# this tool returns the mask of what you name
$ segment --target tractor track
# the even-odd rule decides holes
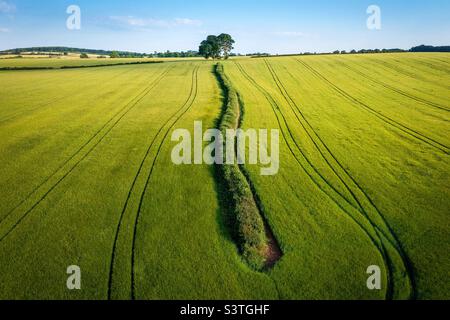
[[[148,89],[154,85],[156,86],[157,83],[153,82],[148,86],[136,96],[132,99],[121,109],[110,118],[100,129],[95,132],[93,136],[84,143],[71,157],[62,164],[45,180],[35,188],[17,205],[6,214],[7,215],[0,220],[0,226],[4,220],[17,209],[45,184],[62,169],[82,151],[86,146],[100,134],[103,129],[104,129],[121,113],[136,99]],[[166,71],[154,80],[159,82],[159,78],[168,73],[168,70],[164,70]]]
[[[273,108],[276,115],[279,120],[278,114],[276,112],[277,109],[279,111],[291,138],[291,139],[302,156],[303,158],[312,169],[322,182],[328,186],[332,191],[340,196],[345,199],[346,199],[339,190],[338,190],[331,184],[326,179],[311,162],[305,154],[302,149],[298,144],[292,132],[287,124],[287,121],[284,115],[281,111],[278,105],[271,95],[262,87],[245,71],[241,65],[236,62],[236,64],[241,72],[265,97],[269,102]],[[312,178],[312,175],[308,172],[307,172],[313,181],[313,182],[317,183],[316,179]],[[298,160],[298,158],[293,151],[293,156]],[[280,120],[279,122],[280,129],[282,128]],[[349,204],[354,207],[350,202]],[[292,152],[292,148],[290,148]]]
[[[438,59],[433,59],[433,61],[437,61],[442,63],[448,67],[450,66],[450,61]]]
[[[271,74],[274,81],[279,89],[280,92],[288,103],[288,104],[295,115],[298,121],[308,136],[310,140],[314,145],[316,149],[332,171],[350,194],[357,204],[357,206],[352,206],[356,209],[361,211],[365,214],[363,206],[358,198],[353,191],[344,180],[330,162],[321,149],[318,144],[314,139],[303,122],[304,121],[320,142],[329,154],[339,167],[358,189],[371,204],[373,206],[374,206],[373,202],[370,200],[369,196],[365,193],[361,187],[355,180],[346,170],[322,139],[317,133],[301,111],[297,104],[289,94],[283,84],[274,70],[267,61],[265,61]],[[294,107],[301,116],[303,121],[300,119],[294,109]],[[346,197],[342,194],[339,194],[344,198]],[[346,200],[350,201],[349,199]]]
[[[156,155],[152,164],[151,169],[146,181],[145,186],[140,198],[139,205],[134,225],[133,239],[132,254],[132,264],[131,262],[132,269],[131,273],[132,279],[132,299],[134,300],[136,299],[135,276],[135,262],[137,230],[140,216],[144,200],[155,165],[165,140],[167,137],[170,131],[175,125],[191,108],[197,98],[198,92],[198,73],[196,73],[196,86],[194,95],[192,100],[189,104],[187,108],[176,120],[167,131],[164,136],[158,148]]]
[[[399,94],[416,101],[427,105],[444,111],[450,112],[450,108],[441,105],[425,99],[415,96],[404,91],[387,84],[372,77],[371,77],[364,73],[354,68],[349,66],[348,64],[341,62],[340,63],[340,64],[349,70],[353,72],[358,74],[364,78],[375,83],[393,91]]]
[[[308,176],[315,185],[323,192],[339,207],[344,211],[348,213],[347,209],[340,204],[335,197],[334,197],[320,185],[320,184],[305,167],[298,158],[288,140],[286,137],[286,133],[283,129],[280,119],[276,110],[279,111],[291,139],[307,164],[308,164],[323,183],[326,186],[339,196],[343,201],[354,209],[356,207],[350,203],[335,187],[331,185],[305,155],[301,149],[301,147],[296,143],[295,138],[287,123],[286,117],[281,112],[280,108],[278,104],[268,92],[262,87],[244,70],[242,66],[235,62],[241,72],[245,78],[253,84],[264,96],[268,100],[277,119],[279,127],[282,133],[288,147],[292,155],[303,169]],[[364,228],[360,223],[356,221],[360,227],[364,229]]]
[[[200,67],[198,66],[192,70],[192,79],[190,92],[188,97],[180,109],[177,110],[160,128],[150,143],[142,160],[130,188],[120,216],[115,235],[111,256],[110,269],[108,283],[108,300],[112,300],[112,295],[114,272],[114,268],[116,261],[116,253],[119,239],[119,235],[122,229],[123,221],[130,203],[133,192],[135,191],[138,180],[144,170],[145,164],[149,159],[150,154],[163,131],[166,126],[172,121],[172,123],[165,133],[158,148],[155,156],[150,167],[150,171],[139,199],[139,206],[134,220],[132,245],[131,252],[131,277],[130,298],[135,300],[135,256],[136,238],[140,212],[142,208],[143,201],[157,160],[160,154],[163,145],[170,131],[183,116],[189,111],[196,100],[198,89],[198,72]]]
[[[421,141],[429,146],[446,154],[450,154],[450,148],[447,146],[433,139],[428,137],[421,133],[404,125],[397,121],[389,117],[384,115],[363,102],[354,97],[347,92],[337,86],[329,80],[316,70],[308,65],[308,64],[298,59],[294,59],[302,65],[318,78],[321,79],[327,83],[336,91],[350,101],[358,105],[385,123],[393,127],[411,137]]]
[[[398,238],[383,215],[370,197],[356,180],[345,168],[333,153],[320,136],[315,130],[285,87],[283,83],[269,62],[265,58],[265,62],[279,90],[295,115],[298,121],[304,129],[314,146],[328,166],[350,194],[354,200],[359,206],[354,208],[360,211],[375,230],[381,242],[383,242],[379,234],[386,238],[395,249],[401,258],[405,268],[408,273],[409,279],[412,289],[411,297],[415,297],[415,287],[414,272],[409,258],[405,252]],[[307,129],[303,122],[305,122],[323,147],[340,169],[345,177],[349,180],[367,205],[367,209],[353,189],[336,170]],[[368,211],[370,211],[383,223],[379,227],[373,220]],[[294,107],[301,116],[302,121],[295,112]],[[382,244],[384,249],[386,250],[384,244]]]
[[[423,66],[429,68],[427,69],[432,70],[444,73],[447,75],[450,75],[450,71],[446,69],[442,69],[433,64],[428,61],[420,60],[413,61]]]
[[[0,119],[0,124],[4,123],[21,116],[22,115],[29,112],[32,112],[41,108],[46,107],[53,104],[64,100],[68,98],[69,97],[72,99],[78,95],[83,94],[83,90],[86,88],[92,87],[90,85],[81,89],[77,89],[78,94],[77,92],[74,96],[69,93],[63,96],[59,96],[48,101],[31,106],[29,108],[25,110],[21,110],[12,114],[7,115],[4,119]],[[106,81],[102,83],[102,86],[123,75],[126,73],[133,71],[131,69],[123,72],[121,72],[110,78]]]
[[[306,124],[318,139],[331,155],[333,159],[337,162],[336,158],[332,154],[331,152],[306,118],[292,98],[287,91],[278,76],[270,65],[265,58],[264,61],[278,89],[284,98],[287,102],[294,114],[297,120],[321,156],[325,161],[334,174],[339,178],[339,175],[334,167],[330,163],[314,139],[305,125]],[[358,210],[362,210],[362,206],[348,187],[345,182],[339,179],[342,183],[346,190],[349,191],[353,198],[356,202],[357,206],[352,205]],[[336,189],[334,191],[339,193],[343,198],[347,197]],[[303,119],[303,121],[298,117],[297,111]],[[293,105],[294,105],[297,112],[295,112]],[[325,176],[322,178],[326,180]],[[309,161],[312,164],[313,163]]]
[[[318,175],[319,179],[321,180],[334,192],[342,197],[343,197],[340,191],[338,190],[326,180],[326,179],[310,161],[308,157],[307,158],[302,149],[298,144],[292,132],[287,125],[287,121],[283,114],[281,114],[284,121],[286,127],[292,140],[296,146],[296,147],[304,159],[312,169],[314,173]],[[243,68],[239,63],[235,62],[241,72],[244,76],[248,80],[261,92],[274,108],[275,115],[277,115],[276,110],[279,110],[280,114],[281,111],[278,105],[270,94],[255,81]],[[280,129],[282,128],[281,123],[279,121]],[[293,156],[297,159],[294,151]],[[311,179],[315,182],[317,181],[314,178]],[[307,174],[311,177],[310,173]]]
[[[30,193],[20,204],[13,209],[0,221],[0,225],[16,210],[30,198],[43,186],[48,182],[86,147],[98,136],[101,134],[102,130],[106,128],[112,121],[113,123],[92,147],[56,182],[52,185],[42,197],[32,205],[0,239],[0,243],[14,231],[19,225],[45,198],[69,175],[73,172],[73,171],[103,140],[127,114],[155,88],[160,82],[174,67],[167,69],[163,72],[142,91],[133,98],[108,121],[66,161],[50,176]],[[118,115],[119,117],[115,122],[114,120]]]
[[[433,81],[422,76],[418,74],[413,74],[396,64],[389,63],[388,61],[383,61],[375,59],[371,61],[378,65],[388,69],[390,70],[394,70],[394,74],[397,73],[406,76],[415,80],[419,80],[423,82],[427,83],[431,85],[436,86],[443,88],[447,90],[449,89],[449,87],[442,84],[443,83]],[[405,64],[402,63],[402,66],[405,67]],[[407,67],[412,67],[408,65],[407,65]]]
[[[344,212],[345,212],[348,218],[352,220],[369,239],[379,253],[385,264],[387,270],[388,286],[386,293],[386,299],[391,299],[393,295],[393,289],[392,278],[393,268],[391,259],[390,259],[379,235],[376,231],[376,227],[369,223],[373,231],[376,235],[376,237],[357,219],[335,197],[321,185],[305,167],[295,154],[293,149],[288,140],[281,124],[280,118],[275,110],[279,110],[281,116],[292,140],[301,154],[302,154],[304,159],[313,169],[319,177],[323,180],[324,184],[337,194],[343,202],[355,209],[353,205],[334,188],[315,168],[304,155],[303,152],[297,144],[284,116],[281,112],[280,108],[276,102],[266,90],[258,84],[256,82],[237,62],[235,62],[241,72],[266,98],[271,105],[278,122],[281,131],[285,141],[293,157],[315,185],[334,203]],[[357,210],[359,214],[361,212]]]

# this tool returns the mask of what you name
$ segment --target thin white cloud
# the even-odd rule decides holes
[[[16,9],[15,5],[6,1],[0,0],[0,12],[3,13],[11,13],[15,12]]]
[[[311,35],[302,32],[292,31],[284,31],[282,32],[272,32],[271,34],[276,36],[285,37],[308,37]]]
[[[10,32],[10,29],[6,28],[1,28],[0,26],[0,33],[6,33]]]
[[[199,20],[184,18],[178,18],[174,19],[175,24],[179,26],[185,25],[186,26],[195,26],[197,27],[202,26],[202,22]]]
[[[178,18],[170,20],[157,19],[149,18],[142,18],[131,16],[110,16],[109,19],[123,26],[142,28],[166,28],[184,26],[191,26],[198,27],[202,25],[202,21],[192,19],[184,18]]]
[[[165,27],[167,26],[167,22],[163,20],[151,19],[147,19],[139,18],[131,16],[111,16],[110,19],[115,22],[119,24],[128,26],[133,27]]]

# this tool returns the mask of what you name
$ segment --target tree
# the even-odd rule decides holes
[[[209,59],[209,58],[213,57],[212,50],[212,45],[206,40],[204,40],[200,45],[199,50],[199,54],[205,57],[205,59]]]
[[[210,49],[211,57],[214,59],[220,58],[221,53],[221,49],[219,41],[217,37],[213,35],[209,35],[206,40],[210,46]]]
[[[87,59],[90,57],[85,53],[81,53],[80,56],[81,59]]]
[[[120,56],[118,52],[117,51],[113,51],[110,56],[110,58],[120,58]]]
[[[213,58],[214,59],[219,59],[223,56],[227,60],[235,42],[230,35],[226,34],[222,34],[218,36],[209,35],[206,40],[202,41],[199,48],[199,54],[205,57],[205,59]]]
[[[206,40],[202,41],[202,42],[199,48],[199,53],[205,57],[206,59],[213,58],[213,59],[220,58],[221,48],[217,37],[213,35],[209,35]]]
[[[217,38],[219,46],[223,55],[225,59],[228,59],[232,50],[234,49],[233,46],[233,45],[235,42],[232,37],[228,34],[221,33]]]

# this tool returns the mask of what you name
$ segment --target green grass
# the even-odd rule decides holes
[[[294,57],[263,59],[228,64],[226,70],[246,102],[246,127],[280,127],[285,138],[282,150],[280,174],[273,179],[258,176],[258,168],[250,168],[251,176],[263,201],[270,223],[284,250],[285,256],[273,273],[273,277],[285,286],[285,298],[304,297],[356,297],[371,298],[359,276],[363,275],[366,267],[371,264],[383,266],[386,275],[391,274],[391,289],[386,292],[387,298],[448,298],[449,284],[442,280],[450,262],[445,248],[438,244],[450,240],[446,229],[449,224],[449,162],[448,153],[450,144],[448,74],[449,66],[445,67],[446,55],[407,55]],[[419,65],[421,81],[385,67],[385,62],[412,72],[411,66]],[[308,287],[304,296],[297,288],[299,281]],[[325,294],[323,284],[335,283],[338,273],[340,285],[329,286]],[[425,64],[439,64],[441,68],[421,67]]]
[[[79,70],[7,72],[0,75],[10,95],[1,97],[2,136],[10,138],[1,141],[1,211],[2,224],[0,230],[3,239],[0,245],[0,261],[15,262],[1,264],[1,298],[108,299],[110,270],[115,235],[119,229],[111,285],[111,298],[131,298],[132,270],[138,274],[134,282],[136,298],[180,298],[184,296],[195,298],[276,298],[273,282],[266,276],[248,269],[223,226],[212,170],[209,166],[176,167],[170,160],[172,144],[166,134],[176,128],[192,128],[194,120],[203,120],[205,125],[213,126],[221,109],[221,95],[210,63],[199,62]],[[79,265],[83,273],[83,291],[70,293],[65,287],[66,267],[73,264]],[[119,228],[119,220],[138,169],[145,158],[144,163],[132,190]],[[154,161],[155,165],[140,210],[139,203]],[[135,263],[132,267],[134,225],[137,229],[135,248]],[[28,105],[38,96],[40,107]],[[30,91],[29,95],[20,94],[25,86]],[[202,285],[194,286],[196,276]],[[154,143],[145,157],[154,137]],[[136,224],[138,211],[141,216]],[[17,227],[7,234],[19,222]]]
[[[11,68],[15,68],[19,69],[24,68],[51,68],[72,67],[89,66],[106,65],[110,65],[132,63],[146,63],[150,62],[163,61],[160,59],[141,59],[137,58],[133,59],[122,58],[114,59],[104,59],[92,58],[88,59],[70,58],[19,58],[15,59],[0,59],[0,69]]]
[[[447,54],[384,54],[369,55],[286,57],[259,59],[234,59],[223,63],[224,73],[245,103],[244,128],[281,129],[280,172],[277,176],[262,177],[258,166],[245,166],[264,209],[265,218],[282,248],[283,256],[271,271],[257,272],[248,266],[226,225],[223,204],[214,168],[206,165],[176,166],[171,163],[171,133],[178,128],[193,130],[194,121],[203,121],[204,127],[215,128],[225,100],[210,60],[86,69],[19,71],[0,72],[0,236],[0,299],[366,299],[449,298],[448,272],[450,261],[445,244],[449,242],[450,173],[449,150],[450,145],[449,106],[450,61]],[[368,291],[366,267],[376,264],[383,269],[383,291]],[[66,268],[74,263],[82,269],[82,291],[66,290]],[[61,60],[51,60],[49,65],[57,65]]]

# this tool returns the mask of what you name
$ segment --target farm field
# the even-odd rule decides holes
[[[448,281],[450,229],[450,60],[448,54],[404,54],[302,56],[232,59],[221,63],[225,73],[241,96],[243,107],[243,128],[280,129],[280,172],[274,176],[260,176],[258,166],[245,165],[262,206],[264,216],[284,254],[272,269],[261,272],[254,271],[243,261],[224,221],[222,197],[214,167],[206,165],[175,166],[170,159],[174,145],[170,138],[175,129],[193,129],[194,121],[203,121],[204,127],[215,128],[224,104],[224,91],[213,70],[217,62],[197,60],[99,68],[60,70],[0,71],[0,248],[0,299],[436,299],[450,298]],[[367,266],[380,265],[383,275],[383,290],[367,291]],[[82,270],[83,291],[68,291],[66,268],[78,264]],[[58,65],[62,59],[3,59],[0,66]]]
[[[66,67],[89,66],[94,66],[108,64],[109,65],[132,63],[141,62],[161,61],[161,59],[154,59],[132,58],[119,58],[115,59],[103,58],[93,58],[85,59],[69,57],[70,58],[31,58],[26,57],[14,59],[6,58],[0,59],[0,68],[57,68]]]
[[[9,68],[50,68],[73,67],[87,66],[110,65],[134,63],[147,63],[164,61],[165,62],[178,62],[201,61],[205,59],[199,57],[181,58],[113,58],[115,59],[107,58],[99,58],[92,56],[88,59],[83,59],[78,56],[74,56],[51,58],[47,56],[37,57],[31,57],[25,56],[22,58],[14,58],[17,56],[0,56],[0,69]]]

